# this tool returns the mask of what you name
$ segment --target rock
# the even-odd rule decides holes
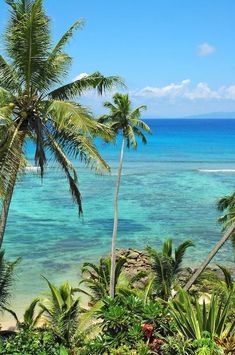
[[[130,252],[130,254],[128,255],[128,259],[137,259],[140,255],[140,254],[134,251]]]

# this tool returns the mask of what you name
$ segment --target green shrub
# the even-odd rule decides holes
[[[162,347],[163,353],[165,355],[220,355],[224,354],[223,350],[212,340],[210,334],[206,332],[204,332],[201,339],[194,340],[185,338],[176,334],[174,337],[167,337],[165,343]]]
[[[162,347],[163,353],[166,355],[194,355],[194,352],[192,344],[192,340],[183,338],[177,334],[175,336],[171,336],[167,337],[165,342],[163,346]]]
[[[143,341],[151,343],[155,338],[162,337],[171,332],[172,325],[166,308],[161,303],[150,301],[146,303],[144,300],[132,295],[126,297],[119,295],[113,299],[108,297],[103,300],[104,304],[101,309],[97,312],[97,316],[102,320],[100,324],[102,332],[98,337],[89,344],[90,348],[90,353],[98,354],[102,354],[111,349],[117,349],[124,345],[129,347],[134,351],[139,343],[139,342]]]
[[[56,337],[51,331],[47,330],[34,331],[30,330],[25,330],[21,329],[20,332],[4,341],[3,339],[0,346],[0,351],[1,355],[19,354],[22,355],[64,355],[68,354],[65,348],[61,347],[57,341]]]
[[[207,307],[204,301],[202,306],[185,292],[181,291],[178,298],[171,301],[171,312],[176,323],[178,332],[183,336],[190,339],[202,339],[204,333],[208,332],[212,339],[216,337],[220,339],[233,335],[235,331],[235,320],[230,321],[229,316],[229,312],[231,305],[231,293],[223,305],[217,296],[213,295],[211,299],[210,303]]]

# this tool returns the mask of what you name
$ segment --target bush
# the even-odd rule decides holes
[[[36,355],[34,354],[41,355],[64,355],[68,354],[65,348],[61,347],[57,341],[57,340],[51,331],[47,330],[40,330],[36,331],[28,330],[23,330],[23,328],[20,332],[4,341],[3,339],[0,346],[0,353],[3,355],[17,354],[24,355],[31,355],[29,354]]]
[[[119,295],[114,298],[116,299],[108,298],[104,299],[104,306],[97,312],[97,316],[101,319],[101,326],[102,332],[98,337],[89,344],[90,353],[95,354],[103,354],[111,349],[117,349],[123,346],[126,346],[133,350],[137,350],[137,345],[141,342],[149,343],[150,348],[154,344],[154,350],[161,347],[162,341],[160,338],[165,336],[171,332],[172,325],[166,308],[161,303],[149,301],[146,304],[144,300],[132,295],[127,297]]]

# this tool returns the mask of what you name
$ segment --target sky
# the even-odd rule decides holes
[[[73,80],[81,75],[90,74],[98,70],[105,75],[119,75],[124,79],[134,106],[146,104],[148,109],[145,113],[145,117],[182,117],[213,112],[235,112],[235,0],[75,0],[44,0],[45,7],[52,20],[52,30],[54,42],[58,39],[69,26],[79,18],[83,18],[85,22],[83,29],[76,32],[67,49],[74,59],[68,81]],[[94,92],[89,92],[81,99],[82,103],[87,105],[97,114],[104,112],[102,105],[103,100],[110,100],[113,93],[108,94],[105,98],[100,99]],[[2,32],[7,20],[7,6],[4,0],[0,0],[0,29]]]

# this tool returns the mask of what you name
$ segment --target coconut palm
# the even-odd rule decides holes
[[[120,158],[114,200],[114,218],[112,239],[111,262],[110,292],[110,296],[114,298],[115,290],[115,276],[116,254],[116,245],[118,222],[118,198],[120,186],[123,162],[125,143],[127,148],[137,148],[137,137],[141,139],[142,143],[146,145],[147,141],[144,132],[150,133],[150,129],[148,125],[140,119],[141,113],[147,106],[141,106],[133,109],[128,94],[122,94],[118,93],[113,96],[113,102],[105,102],[104,107],[108,109],[109,113],[103,116],[99,119],[99,122],[108,124],[108,125],[117,135],[120,134],[122,139]]]
[[[6,221],[13,192],[19,171],[25,167],[26,161],[24,151],[25,143],[31,139],[35,144],[35,162],[43,178],[45,166],[49,155],[55,158],[67,177],[72,196],[79,208],[79,213],[82,213],[81,196],[78,187],[78,181],[75,169],[68,157],[79,158],[86,164],[97,169],[110,169],[106,163],[99,154],[92,140],[94,136],[100,136],[108,139],[111,135],[103,125],[94,120],[90,112],[73,100],[83,94],[85,90],[94,89],[100,94],[122,81],[116,76],[105,77],[98,72],[86,76],[62,86],[73,59],[63,50],[75,31],[82,26],[83,21],[77,20],[54,46],[52,42],[50,30],[50,20],[45,13],[43,6],[43,0],[5,0],[10,8],[10,17],[5,35],[5,58],[0,54],[0,194],[3,200],[0,224],[0,245],[1,245],[6,225]]]
[[[110,256],[105,258],[101,258],[98,265],[92,263],[86,262],[84,263],[81,270],[83,278],[80,284],[84,284],[92,292],[88,292],[84,290],[81,290],[82,292],[87,294],[90,298],[92,303],[96,302],[109,295],[110,280],[111,270],[111,260]],[[126,259],[120,256],[116,261],[115,276],[115,290],[121,275]]]
[[[175,250],[173,256],[172,240],[170,239],[163,243],[162,250],[158,250],[151,247],[147,247],[146,249],[151,259],[151,263],[152,269],[155,275],[155,284],[157,288],[157,295],[163,299],[168,300],[171,294],[177,274],[180,272],[184,255],[189,247],[193,246],[192,241],[188,240],[180,244]]]

